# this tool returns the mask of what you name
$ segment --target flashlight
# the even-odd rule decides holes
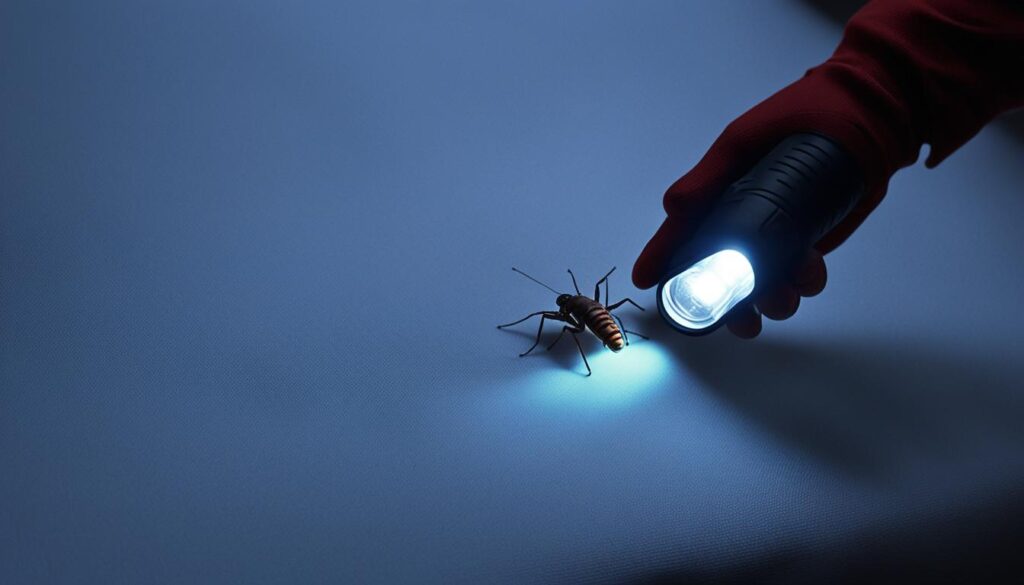
[[[847,215],[864,193],[861,175],[852,157],[830,138],[819,134],[801,133],[785,139],[721,196],[690,239],[675,250],[657,290],[657,304],[662,317],[678,330],[689,335],[701,335],[714,331],[735,307],[769,289],[795,270],[813,245]]]

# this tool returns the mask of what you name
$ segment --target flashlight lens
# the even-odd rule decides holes
[[[754,287],[754,272],[749,260],[740,252],[733,250],[722,250],[700,261],[668,281],[662,289],[662,305],[667,315],[678,324],[689,329],[698,330],[706,328],[714,324],[726,313],[751,293]]]

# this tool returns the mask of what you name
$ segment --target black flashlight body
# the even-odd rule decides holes
[[[853,158],[834,141],[820,134],[802,133],[786,138],[757,163],[745,176],[731,185],[716,202],[690,239],[676,251],[669,263],[669,269],[657,288],[657,302],[662,316],[677,329],[692,336],[710,333],[726,320],[728,313],[711,326],[698,330],[688,329],[667,316],[662,301],[662,290],[670,279],[704,258],[719,251],[730,249],[741,252],[751,263],[755,276],[754,289],[741,305],[770,289],[796,270],[812,246],[850,212],[864,193],[862,176]]]

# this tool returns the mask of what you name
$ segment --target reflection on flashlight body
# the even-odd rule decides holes
[[[741,253],[735,250],[722,250],[705,258],[666,282],[662,289],[662,306],[666,315],[679,326],[694,331],[703,330],[717,323],[724,315],[753,291],[755,283],[754,273],[750,261]]]

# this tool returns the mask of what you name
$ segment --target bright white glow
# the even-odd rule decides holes
[[[567,425],[588,425],[586,414],[631,407],[653,398],[655,394],[676,387],[679,373],[671,355],[659,344],[630,336],[631,344],[619,353],[603,350],[598,342],[584,344],[593,373],[588,378],[576,347],[571,343],[559,351],[572,359],[566,362],[557,361],[545,364],[532,376],[513,381],[509,386],[509,396],[528,400],[532,407],[538,404],[564,412],[567,417],[558,428],[564,431]],[[517,405],[514,416],[520,416],[523,408]]]
[[[704,259],[669,280],[662,289],[662,305],[667,315],[678,324],[692,330],[704,329],[716,323],[721,317],[752,292],[755,282],[753,269],[748,259],[740,252],[733,250],[722,250]]]
[[[689,287],[689,291],[695,301],[705,306],[711,306],[719,304],[728,292],[724,282],[713,273],[705,272],[698,272],[691,275],[687,282]]]

